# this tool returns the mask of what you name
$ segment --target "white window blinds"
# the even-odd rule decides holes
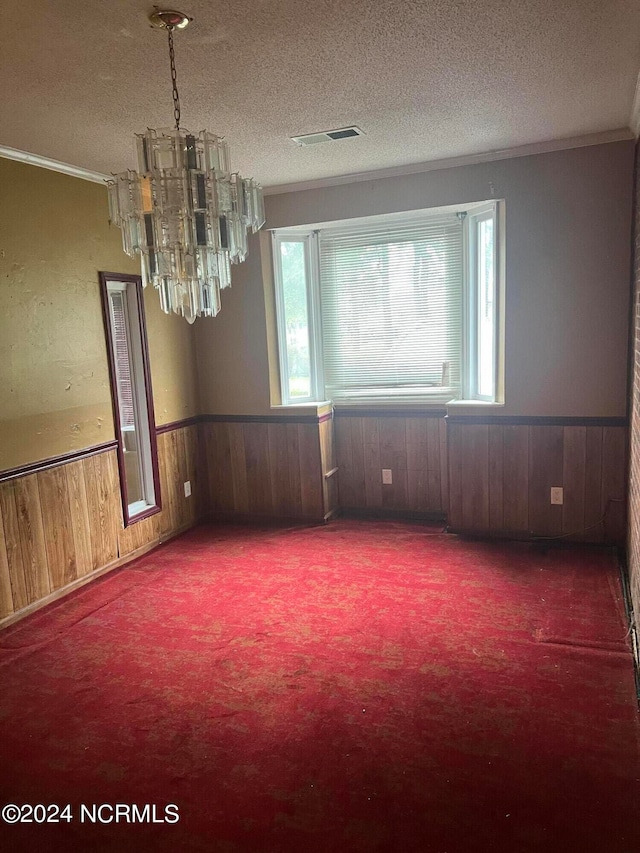
[[[321,229],[320,234],[320,283],[324,371],[327,398],[389,397],[449,399],[460,392],[462,355],[463,255],[462,222],[453,212],[445,215],[407,219],[385,224]]]
[[[110,291],[109,299],[112,321],[112,334],[121,425],[122,428],[134,427],[134,408],[129,346],[127,334],[127,320],[124,293],[119,291]]]

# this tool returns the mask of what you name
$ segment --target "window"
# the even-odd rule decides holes
[[[321,360],[318,336],[320,321],[317,302],[318,288],[316,234],[281,234],[276,242],[277,261],[275,266],[277,279],[276,299],[279,333],[279,349],[284,398],[290,403],[314,401],[322,395]]]
[[[490,402],[497,400],[499,351],[498,202],[491,202],[454,209],[370,217],[304,229],[274,230],[273,249],[283,404],[323,400],[348,401],[448,402],[460,398]]]
[[[497,221],[495,203],[469,213],[466,218],[466,233],[468,248],[468,349],[469,357],[466,372],[465,398],[492,402],[496,398],[497,386],[498,323],[497,318],[498,289],[497,274]]]
[[[125,526],[160,510],[155,430],[145,329],[141,279],[136,276],[101,274],[102,298],[108,347],[114,418],[118,443],[118,455]]]

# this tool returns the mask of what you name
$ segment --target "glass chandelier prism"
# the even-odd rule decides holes
[[[221,310],[220,291],[231,284],[230,264],[244,262],[248,252],[248,232],[256,233],[265,222],[262,187],[252,179],[246,179],[231,171],[227,142],[222,138],[205,130],[196,134],[180,127],[180,107],[177,89],[173,48],[173,30],[188,25],[190,19],[178,12],[157,11],[149,17],[153,24],[168,29],[173,90],[175,129],[148,129],[144,134],[136,134],[138,169],[118,174],[108,181],[110,221],[121,228],[124,251],[132,257],[141,255],[143,286],[151,282],[158,291],[162,310],[179,314],[191,323],[199,316],[214,316]]]

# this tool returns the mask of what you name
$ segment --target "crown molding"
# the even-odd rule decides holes
[[[71,176],[97,183],[104,184],[111,176],[89,170],[39,155],[0,145],[0,157],[44,168]]]
[[[634,139],[640,137],[640,74],[637,81],[632,114],[630,120],[630,128],[621,128],[602,132],[535,143],[504,149],[499,149],[487,152],[386,168],[285,184],[264,187],[265,196],[329,187],[390,177],[397,177],[425,172],[478,164],[557,151]],[[0,145],[0,157],[29,164],[100,184],[110,180],[111,176],[86,169],[39,155]]]
[[[424,172],[459,167],[576,148],[630,140],[634,138],[632,131],[627,127],[595,133],[534,143],[511,148],[494,150],[488,152],[455,157],[344,175],[317,179],[301,182],[264,187],[264,195],[274,195],[386,178],[403,176]]]

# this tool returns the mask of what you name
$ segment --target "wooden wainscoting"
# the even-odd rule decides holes
[[[336,514],[339,508],[339,471],[337,460],[334,424],[332,416],[326,416],[320,419],[319,433],[321,460],[321,466],[323,477],[322,483],[325,520]]]
[[[577,533],[573,538],[582,541],[623,543],[625,535],[625,493],[627,429],[622,419],[535,419],[496,418],[493,423],[478,423],[476,419],[448,418],[448,442],[450,493],[448,524],[452,531],[521,537],[550,536]],[[564,505],[550,504],[550,488],[556,486],[564,487]]]
[[[118,555],[118,529],[120,510],[116,451],[110,450],[35,473],[15,477],[0,484],[1,541],[0,552],[0,618],[5,618],[49,597],[53,593],[115,561]]]
[[[423,515],[446,513],[448,501],[448,479],[444,411],[388,414],[379,410],[336,409],[335,423],[340,507],[347,510],[385,510]],[[382,468],[392,469],[392,485],[382,485]]]
[[[160,536],[165,537],[175,531],[193,526],[208,513],[208,499],[206,470],[203,466],[199,426],[195,424],[176,429],[158,431],[157,439],[162,503],[162,511],[158,517]],[[184,482],[191,482],[191,497],[184,497]]]
[[[198,463],[198,426],[176,427],[157,436],[161,478],[161,512],[124,528],[116,451],[113,446],[98,452],[89,449],[54,465],[43,463],[43,468],[29,473],[14,472],[0,483],[0,626],[8,623],[155,546],[165,539],[195,524],[206,511],[206,498],[202,491],[206,480]],[[191,479],[192,498],[184,498],[183,482]],[[28,471],[38,467],[30,464]]]
[[[325,513],[318,417],[297,420],[280,417],[205,416],[205,422],[200,425],[205,451],[209,481],[210,508],[213,515],[226,516],[299,518],[315,521],[323,520]]]

